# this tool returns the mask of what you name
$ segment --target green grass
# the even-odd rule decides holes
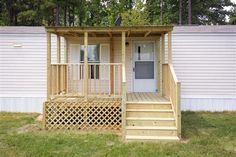
[[[114,134],[104,133],[86,133],[78,131],[46,131],[41,129],[34,119],[39,115],[37,114],[7,113],[0,113],[0,157],[54,157],[65,156],[72,157],[76,156],[81,157],[96,156],[107,157],[146,157],[144,156],[167,157],[215,157],[236,157],[236,113],[231,113],[227,112],[223,113],[191,112],[184,112],[182,115],[182,132],[183,140],[179,142],[162,143],[156,142],[135,142],[125,143],[120,140],[120,137]]]

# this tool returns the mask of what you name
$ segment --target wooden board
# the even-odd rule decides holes
[[[135,92],[137,93],[128,93],[127,96],[127,103],[131,103],[140,102],[144,103],[148,102],[146,103],[150,103],[154,102],[152,103],[158,102],[169,103],[170,101],[168,99],[161,96],[159,96],[155,93],[141,93]]]

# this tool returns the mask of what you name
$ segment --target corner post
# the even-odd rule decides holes
[[[122,107],[121,105],[122,113],[122,134],[123,140],[125,140],[126,130],[126,77],[125,62],[126,62],[125,59],[126,54],[125,49],[125,32],[122,32]]]
[[[168,33],[168,64],[172,64],[172,33],[170,30]]]
[[[84,32],[84,76],[83,85],[85,100],[87,100],[88,94],[88,32]]]
[[[50,97],[51,91],[51,33],[49,32],[47,32],[47,99],[51,98]]]

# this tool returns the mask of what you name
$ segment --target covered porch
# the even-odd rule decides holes
[[[149,42],[153,42],[153,51],[149,58],[153,61],[153,69],[140,69],[139,71],[153,71],[152,77],[154,81],[153,86],[155,86],[155,91],[159,96],[163,96],[163,92],[162,88],[163,84],[163,64],[165,64],[165,37],[167,33],[168,64],[172,64],[171,39],[172,26],[142,26],[138,27],[73,27],[47,27],[47,47],[48,57],[47,61],[48,77],[48,90],[47,95],[48,99],[51,98],[63,95],[74,96],[93,97],[121,97],[122,93],[122,84],[126,86],[124,89],[125,93],[138,92],[133,89],[137,86],[132,82],[135,77],[136,68],[137,69],[132,61],[135,57],[133,53],[135,47],[132,47],[136,41]],[[56,56],[52,55],[51,35],[53,34],[57,36],[57,51]],[[90,53],[92,46],[96,46],[99,45],[99,55],[95,56],[91,56]],[[52,62],[52,57],[55,57],[56,62]],[[72,55],[78,51],[79,56]],[[151,66],[147,65],[142,68],[148,68]],[[65,45],[61,45],[63,39]],[[146,79],[140,79],[140,81],[144,81]],[[99,59],[91,59],[92,57],[97,58]],[[138,91],[142,93],[147,91]],[[143,61],[146,63],[147,58]],[[62,55],[62,47],[64,51]],[[143,54],[144,57],[148,54]],[[141,73],[140,75],[145,75]]]
[[[136,119],[135,115],[146,116],[151,113],[153,116],[157,115],[169,116],[174,118],[177,132],[176,135],[180,136],[180,83],[175,75],[172,63],[171,38],[172,26],[141,26],[137,27],[47,27],[47,96],[48,100],[44,104],[44,110],[45,128],[52,129],[59,128],[96,129],[103,129],[120,130],[123,137],[131,135],[133,139],[133,128],[129,132],[129,125],[138,125],[143,123],[130,122],[129,119]],[[131,80],[136,77],[136,70],[131,59],[135,58],[133,53],[135,48],[131,46],[136,41],[153,41],[153,56],[143,62],[148,62],[153,61],[153,72],[151,76],[154,82],[151,86],[155,86],[151,92],[141,91],[136,91],[134,86],[138,86]],[[53,34],[57,36],[57,44],[56,63],[52,63],[52,50],[51,35]],[[99,51],[99,60],[91,59],[90,52],[97,44]],[[156,105],[164,107],[160,114],[158,110],[151,110],[156,108]],[[62,54],[61,48],[62,38],[64,41],[64,53]],[[76,60],[72,53],[73,51],[79,54]],[[165,64],[165,55],[169,56]],[[82,113],[76,116],[70,113]],[[150,69],[142,69],[142,71],[150,71]],[[58,112],[52,114],[53,109]],[[140,56],[140,47],[137,53]],[[167,36],[167,43],[164,41]],[[60,116],[63,112],[65,116]],[[110,119],[111,116],[116,118]],[[92,58],[96,58],[95,54]],[[167,47],[167,54],[165,51]]]

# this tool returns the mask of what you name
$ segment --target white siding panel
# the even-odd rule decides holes
[[[47,52],[46,43],[46,34],[0,34],[0,97],[15,97],[16,95],[20,95],[24,94],[27,95],[31,95],[34,97],[46,97],[46,56]],[[52,34],[52,63],[56,63],[56,36]],[[62,53],[62,61],[64,58],[64,42],[62,38],[62,45],[61,43]],[[15,47],[16,44],[22,46],[18,47]]]
[[[46,95],[46,57],[47,53],[46,42],[46,34],[45,33],[41,34],[0,34],[0,111],[17,112],[38,112],[42,113],[42,108]],[[52,63],[56,63],[56,36],[52,34]],[[61,47],[62,51],[61,57],[63,62],[64,58],[64,40],[62,39]],[[14,47],[15,44],[22,46],[19,47]]]
[[[35,112],[42,113],[43,105],[44,100],[45,102],[45,97],[27,97],[21,96],[23,97],[10,97],[0,98],[0,111],[5,112]]]
[[[180,110],[185,111],[209,111],[213,112],[218,111],[216,112],[223,111],[236,111],[236,99],[230,98],[182,98],[181,107],[182,109]]]
[[[225,97],[229,97],[236,98],[236,34],[221,34],[217,33],[211,34],[207,33],[203,34],[196,34],[190,33],[180,34],[173,32],[173,46],[172,44],[173,52],[173,64],[178,78],[181,82],[182,88],[181,90],[183,98],[184,97],[194,96],[199,98],[204,97],[213,98],[217,96]],[[193,101],[188,102],[192,107]],[[167,54],[166,57],[167,60]]]

